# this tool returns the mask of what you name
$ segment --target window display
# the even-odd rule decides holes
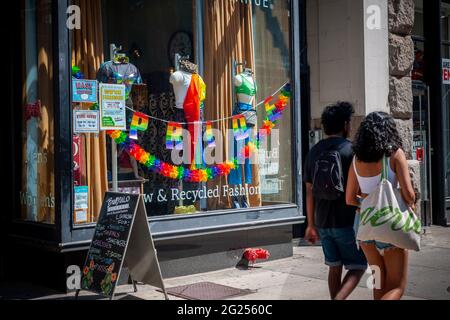
[[[198,67],[187,60],[182,60],[180,63],[180,70],[173,73],[170,78],[170,82],[173,86],[176,101],[175,110],[175,120],[179,123],[187,121],[190,140],[190,149],[184,149],[189,155],[190,164],[198,165],[202,163],[202,138],[200,122],[206,96],[206,86],[202,78],[198,73]]]
[[[143,192],[148,214],[152,216],[164,216],[176,214],[195,214],[234,209],[267,207],[294,204],[292,156],[293,150],[290,49],[291,43],[289,1],[268,1],[271,5],[263,6],[250,2],[221,0],[205,1],[203,9],[195,7],[198,2],[189,0],[148,1],[137,4],[133,1],[92,0],[92,10],[83,7],[84,1],[74,1],[89,18],[82,22],[90,25],[95,34],[84,35],[76,30],[73,45],[73,64],[78,66],[87,79],[95,79],[103,83],[123,84],[126,88],[127,130],[102,131],[98,135],[85,133],[77,137],[78,149],[82,154],[79,167],[81,180],[76,186],[87,186],[81,190],[88,193],[89,222],[95,222],[101,200],[100,195],[105,192],[108,185],[105,180],[112,181],[113,163],[109,150],[112,140],[118,144],[118,167],[119,189],[132,183]],[[173,44],[173,34],[202,34],[193,39],[193,44],[187,55],[184,49],[174,53],[179,46]],[[113,44],[124,48],[121,54],[108,58],[107,52]],[[94,50],[84,51],[82,38],[92,37]],[[96,104],[80,103],[74,108],[96,110]],[[121,18],[124,14],[133,16],[133,20],[125,22]],[[127,55],[133,48],[139,48],[139,55]],[[200,22],[194,11],[200,9],[203,13]],[[177,17],[167,24],[167,16]],[[149,36],[148,29],[159,31]],[[167,51],[174,60],[167,60]]]

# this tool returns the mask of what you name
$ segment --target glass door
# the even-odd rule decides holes
[[[420,189],[422,204],[421,210],[424,222],[425,223],[431,222],[431,214],[432,210],[431,203],[431,184],[430,161],[430,148],[429,119],[429,101],[428,86],[426,86],[424,82],[417,80],[413,80],[413,112],[414,134],[413,155],[414,159],[420,162],[421,185]]]
[[[447,207],[447,219],[449,222],[450,216],[450,84],[443,84],[443,106],[444,128],[443,133],[444,150],[445,160],[444,164],[445,168],[445,192]],[[450,44],[443,44],[443,59],[450,59]]]

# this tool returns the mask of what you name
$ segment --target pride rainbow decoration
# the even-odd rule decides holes
[[[194,170],[187,169],[181,166],[175,166],[161,161],[154,156],[147,152],[135,142],[129,138],[127,134],[121,131],[107,131],[107,134],[119,145],[125,148],[128,153],[141,164],[150,170],[165,177],[177,180],[182,180],[186,182],[193,182],[197,183],[210,181],[220,176],[226,176],[237,167],[237,159],[234,159],[233,162],[227,162],[204,169],[192,169]]]
[[[166,148],[170,150],[183,150],[183,146],[182,133],[183,133],[181,124],[173,122],[169,122],[167,129],[166,140]]]
[[[138,131],[146,131],[148,128],[149,120],[148,116],[142,113],[136,112],[133,116],[130,128],[130,132],[129,137],[134,140],[138,140]]]
[[[212,129],[212,122],[208,122],[207,121],[205,130],[207,147],[209,148],[213,148],[216,147],[216,144]]]
[[[230,172],[238,167],[239,161],[237,157],[230,161],[212,166],[205,169],[195,169],[197,168],[187,169],[182,166],[175,166],[164,162],[147,152],[128,136],[125,132],[119,131],[107,131],[107,133],[116,143],[124,148],[134,159],[150,170],[167,178],[188,182],[193,182],[197,183],[210,181],[218,177],[228,176]],[[252,153],[259,149],[261,139],[266,138],[271,132],[281,117],[288,104],[290,96],[290,85],[288,84],[282,89],[277,101],[274,103],[275,109],[269,104],[273,100],[272,96],[266,99],[265,103],[269,110],[262,127],[259,131],[256,138],[252,140],[241,150],[241,154],[246,158],[250,158]]]
[[[236,140],[239,141],[247,139],[249,136],[249,130],[246,123],[245,117],[242,115],[237,115],[232,118],[232,126],[234,134]]]
[[[282,89],[280,94],[277,100],[274,104],[271,104],[274,98],[273,96],[268,97],[264,102],[265,107],[267,115],[263,123],[262,127],[259,131],[255,139],[251,140],[243,149],[241,153],[246,158],[250,158],[252,153],[260,148],[261,140],[267,138],[275,127],[280,119],[281,119],[284,111],[288,105],[291,94],[291,89],[290,84],[286,84]]]

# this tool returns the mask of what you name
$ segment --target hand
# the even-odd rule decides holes
[[[308,227],[306,230],[305,236],[304,239],[310,242],[310,243],[314,245],[320,238],[319,237],[317,229],[314,227]]]
[[[357,195],[357,200],[360,206],[361,206],[361,205],[364,200],[364,199],[361,195]]]

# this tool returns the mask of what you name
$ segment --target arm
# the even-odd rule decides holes
[[[243,82],[242,77],[241,75],[237,75],[234,80],[234,84],[236,88],[237,87],[241,86]]]
[[[309,241],[313,244],[319,239],[318,233],[315,224],[314,216],[315,214],[315,202],[312,189],[313,189],[313,185],[310,183],[306,183],[306,198],[307,216],[308,226],[306,230],[305,239]]]
[[[400,185],[401,191],[402,196],[404,200],[410,207],[414,207],[416,199],[415,192],[411,180],[408,163],[405,154],[403,150],[399,149],[393,156],[394,162],[394,168]]]
[[[173,73],[172,73],[170,77],[169,82],[173,85],[175,85],[181,83],[183,80],[183,75],[178,71]]]
[[[360,205],[360,198],[359,194],[360,188],[353,165],[351,165],[348,178],[346,192],[346,201],[347,205],[352,206],[359,207]]]

